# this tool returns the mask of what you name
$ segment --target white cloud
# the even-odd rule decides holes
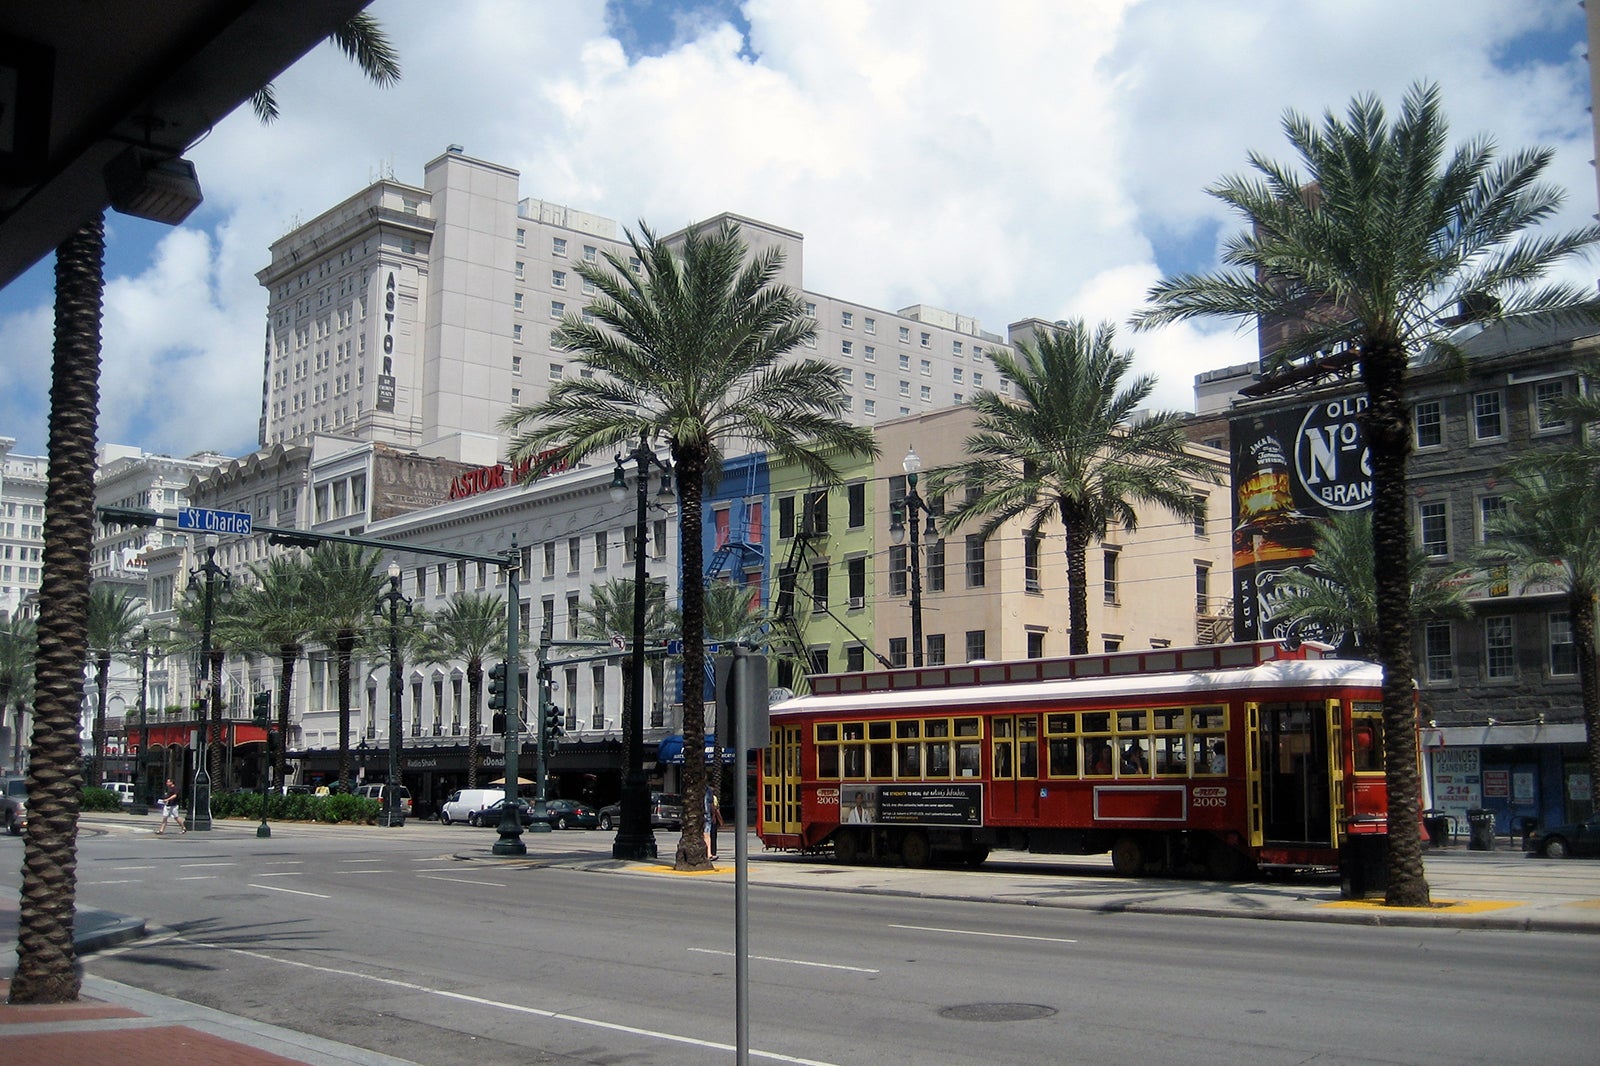
[[[1278,119],[1287,106],[1314,114],[1374,91],[1393,105],[1416,79],[1439,80],[1458,138],[1489,130],[1506,148],[1546,142],[1559,148],[1551,177],[1571,194],[1563,226],[1587,221],[1595,201],[1581,13],[1566,0],[1456,0],[1446,16],[1425,0],[1327,0],[1265,5],[1250,0],[1002,3],[978,6],[959,0],[746,1],[749,40],[726,22],[688,19],[665,54],[633,61],[607,32],[599,0],[545,4],[466,0],[443,9],[427,0],[379,0],[370,8],[391,33],[406,69],[399,87],[377,91],[332,47],[320,48],[276,82],[283,119],[263,129],[246,110],[226,118],[195,152],[207,205],[147,263],[111,259],[124,276],[108,289],[106,382],[122,407],[106,411],[104,436],[171,452],[252,447],[259,407],[265,296],[255,281],[272,240],[386,173],[410,182],[449,144],[520,170],[522,193],[665,231],[728,210],[803,232],[807,287],[890,309],[921,302],[976,316],[993,333],[1024,317],[1126,320],[1163,270],[1210,266],[1219,234],[1235,224],[1202,189],[1221,175],[1245,169],[1249,149],[1287,159]],[[1194,373],[1251,358],[1254,335],[1220,324],[1121,336],[1162,380],[1159,404],[1186,408]],[[43,378],[38,311],[0,320],[0,344],[39,355],[1,380]],[[1564,63],[1515,62],[1515,38],[1554,27],[1571,40]],[[43,413],[7,401],[0,433],[43,441]]]

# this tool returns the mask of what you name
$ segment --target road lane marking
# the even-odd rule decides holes
[[[358,875],[367,874],[388,875],[396,872],[390,869],[367,869],[363,870],[358,870],[340,871]]]
[[[141,866],[128,866],[111,868],[115,872],[138,871],[156,869],[157,867],[153,865],[145,865]]]
[[[387,861],[383,859],[371,858],[364,858],[360,859],[351,859],[339,860],[340,862],[352,864],[363,863],[373,863]]]
[[[283,872],[268,872],[258,873],[257,876],[262,878],[269,877],[304,876],[304,873],[300,871],[285,871]]]
[[[360,979],[392,987],[499,1010],[615,1032],[650,1040],[681,1044],[722,1052],[738,1052],[735,1045],[602,1020],[569,1013],[519,1005],[396,979],[381,977],[367,972],[323,966],[301,960],[284,959],[261,952],[207,943],[179,935],[171,938],[179,942],[344,978]],[[836,1063],[750,1048],[747,1053],[753,1058],[802,1066],[840,1066]]]
[[[198,875],[194,876],[182,876],[175,878],[175,880],[184,881],[214,879],[219,879],[214,875]]]
[[[304,865],[303,860],[282,860],[263,863],[262,865],[268,866],[291,865]]]
[[[212,862],[210,863],[188,863],[180,864],[180,868],[232,867],[238,863],[230,862]]]
[[[1079,943],[1076,939],[1059,938],[950,928],[895,924],[891,924],[887,927],[904,930],[935,932],[963,935],[1069,944]]]
[[[749,956],[752,960],[773,962],[801,966],[830,969],[872,974],[880,973],[880,969],[859,967],[840,964],[830,964],[798,959],[763,956]],[[733,957],[734,953],[729,951],[691,947],[685,950],[693,952],[729,957]]]
[[[420,879],[426,879],[469,884],[491,887],[507,887],[505,883],[500,883],[454,877],[432,876],[426,874],[422,874]]]
[[[142,879],[115,879],[111,880],[87,881],[80,882],[80,884],[101,886],[106,885],[110,885],[136,883],[142,883]]]
[[[270,886],[251,883],[248,887],[324,899],[332,898],[330,895],[284,888],[277,886]]]

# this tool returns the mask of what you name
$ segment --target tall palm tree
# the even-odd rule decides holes
[[[577,634],[582,640],[607,641],[620,634],[632,641],[635,581],[630,578],[613,578],[601,584],[590,586],[590,602],[580,605]],[[646,610],[644,636],[647,647],[681,637],[681,615],[667,604],[665,583],[649,581],[645,591]],[[652,706],[661,706],[670,658],[662,657],[649,694],[656,701]],[[631,713],[633,677],[626,658],[622,664],[621,704],[625,715]],[[569,712],[576,714],[576,708],[569,706]]]
[[[761,448],[803,469],[821,484],[837,479],[835,462],[842,457],[876,455],[872,433],[843,421],[845,394],[837,369],[819,360],[784,358],[816,331],[797,292],[776,282],[783,256],[776,247],[751,256],[736,224],[725,222],[717,229],[690,229],[680,242],[661,240],[641,222],[639,235],[627,233],[639,269],[609,251],[604,264],[576,263],[573,267],[597,292],[586,309],[592,321],[569,315],[557,332],[557,343],[594,373],[557,382],[543,402],[507,413],[502,426],[515,432],[510,458],[533,462],[529,476],[664,437],[669,445],[679,489],[682,565],[683,669],[689,678],[701,677],[704,669],[703,495],[707,474],[719,469],[724,448],[735,445]],[[709,866],[701,831],[705,779],[703,694],[691,683],[684,691],[685,819],[675,863],[682,870]]]
[[[82,983],[74,971],[70,924],[75,905],[76,832],[81,771],[75,770],[86,646],[85,628],[93,525],[93,480],[101,348],[100,325],[103,299],[104,213],[86,221],[57,248],[55,323],[48,453],[50,486],[46,496],[45,545],[39,600],[40,659],[37,681],[43,698],[35,710],[35,742],[30,749],[30,781],[36,771],[42,783],[38,796],[30,789],[30,813],[19,923],[19,966],[10,988],[11,1003],[75,1001]],[[333,37],[371,80],[385,85],[399,76],[398,65],[390,70],[382,54],[389,46],[379,25],[359,13],[335,30]]]
[[[464,661],[468,687],[467,788],[477,787],[480,758],[478,747],[482,724],[481,715],[484,663],[485,658],[503,658],[507,650],[506,602],[502,596],[473,592],[457,592],[449,601],[444,609],[435,615],[421,654],[424,660],[434,662]]]
[[[37,651],[37,636],[35,622],[28,617],[12,616],[0,622],[0,722],[8,707],[15,706],[15,720],[10,766],[20,771],[22,759],[24,718],[27,707],[33,699],[35,662]]]
[[[1015,520],[1024,520],[1027,534],[1037,537],[1050,522],[1059,521],[1064,529],[1068,599],[1069,652],[1088,653],[1087,553],[1090,543],[1104,537],[1112,523],[1135,530],[1140,505],[1156,505],[1190,522],[1202,514],[1194,485],[1220,480],[1212,465],[1186,451],[1180,415],[1162,412],[1134,418],[1157,384],[1152,375],[1129,378],[1133,353],[1115,348],[1115,327],[1105,322],[1092,332],[1080,319],[1017,343],[1015,354],[997,348],[990,352],[999,377],[1011,383],[1014,399],[985,389],[970,400],[977,414],[976,431],[965,440],[966,460],[929,478],[935,492],[967,489],[965,500],[946,517],[947,529],[980,520],[979,536],[986,540]]]
[[[1546,453],[1527,456],[1511,466],[1511,485],[1505,494],[1506,509],[1488,523],[1481,559],[1507,571],[1523,584],[1548,583],[1564,590],[1576,656],[1589,766],[1592,809],[1600,810],[1600,681],[1596,660],[1596,597],[1600,595],[1600,480],[1589,470]]]
[[[1379,617],[1375,584],[1371,514],[1363,510],[1337,513],[1317,528],[1314,546],[1316,573],[1294,568],[1281,573],[1274,590],[1283,597],[1280,617],[1301,635],[1329,643],[1359,658],[1372,656]],[[1425,620],[1468,617],[1470,610],[1462,580],[1466,567],[1433,565],[1420,546],[1412,546],[1409,559],[1412,618]]]
[[[1425,906],[1431,897],[1422,864],[1408,565],[1410,541],[1405,480],[1411,437],[1405,388],[1408,361],[1430,346],[1454,355],[1448,336],[1462,309],[1483,317],[1585,306],[1591,295],[1577,286],[1541,283],[1551,267],[1600,241],[1600,226],[1560,234],[1528,233],[1560,208],[1562,193],[1538,179],[1553,157],[1550,149],[1525,150],[1497,160],[1494,142],[1480,137],[1451,150],[1438,87],[1419,83],[1410,89],[1393,124],[1376,96],[1355,98],[1344,119],[1329,111],[1318,124],[1295,112],[1286,113],[1282,127],[1304,170],[1250,154],[1255,177],[1226,177],[1207,190],[1239,213],[1251,228],[1226,242],[1222,271],[1164,279],[1149,292],[1150,305],[1135,318],[1141,328],[1197,317],[1282,318],[1300,328],[1274,356],[1275,365],[1327,351],[1347,350],[1357,356],[1368,402],[1364,427],[1372,468],[1375,577],[1380,620],[1375,645],[1384,670],[1385,767],[1389,812],[1387,903]]]
[[[284,781],[287,769],[286,754],[294,676],[298,660],[304,656],[306,643],[318,614],[308,586],[310,570],[301,553],[288,553],[249,567],[254,581],[237,589],[218,623],[224,644],[255,654],[275,656],[278,663],[276,713],[278,734],[283,741],[276,750],[275,781]]]
[[[375,17],[362,11],[352,16],[327,38],[359,67],[368,80],[379,87],[388,87],[400,81],[401,71],[398,55]],[[250,102],[253,111],[263,124],[271,124],[279,116],[273,84],[269,83],[252,95]]]
[[[109,676],[113,658],[130,654],[133,650],[144,613],[142,599],[127,590],[95,585],[91,590],[87,625],[89,646],[94,659],[97,690],[96,711],[92,733],[92,760],[90,764],[87,784],[99,786],[104,780],[104,763]]]
[[[330,649],[336,662],[339,721],[339,786],[349,792],[353,778],[349,742],[353,661],[374,622],[374,609],[386,578],[377,571],[379,551],[345,543],[322,543],[310,554],[304,586],[315,612],[309,632],[310,639]]]

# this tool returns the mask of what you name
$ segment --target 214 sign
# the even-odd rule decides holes
[[[1362,421],[1369,402],[1365,396],[1351,396],[1318,403],[1306,411],[1296,438],[1295,455],[1296,472],[1302,487],[1319,503],[1330,510],[1350,511],[1368,507],[1373,493],[1370,454],[1365,440]]]

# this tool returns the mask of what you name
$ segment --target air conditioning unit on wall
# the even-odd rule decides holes
[[[865,597],[849,597],[849,607],[852,609],[862,609],[865,605]]]

